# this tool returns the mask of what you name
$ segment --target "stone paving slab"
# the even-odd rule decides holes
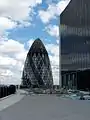
[[[18,91],[17,92],[17,93],[3,98],[1,98],[0,103],[0,111],[1,111],[6,108],[9,107],[14,104],[21,100],[24,96],[24,94],[22,95],[20,95],[20,93],[24,92],[20,90]]]
[[[54,94],[53,96],[51,95],[41,95],[43,96],[36,95],[32,96],[28,95],[27,96],[23,96],[25,97],[20,101],[13,105],[5,109],[0,112],[0,120],[90,120],[90,101],[71,100],[63,100],[58,97],[57,98]]]

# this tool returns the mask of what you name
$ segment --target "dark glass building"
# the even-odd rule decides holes
[[[40,39],[36,39],[32,45],[27,55],[26,60],[24,66],[22,77],[22,85],[31,88],[29,87],[36,88],[51,88],[53,85],[53,79],[52,74],[51,67],[47,51],[46,50],[44,45]]]
[[[62,80],[61,78],[62,86],[66,86],[70,88],[75,88],[85,90],[88,88],[90,88],[90,0],[71,0],[67,6],[61,14],[60,17],[60,35],[61,41],[60,39],[61,57],[61,72]]]

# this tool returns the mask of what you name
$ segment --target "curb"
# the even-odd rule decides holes
[[[13,94],[6,96],[2,98],[0,98],[0,102],[1,101],[8,98],[13,96],[17,94],[17,92],[14,94]]]

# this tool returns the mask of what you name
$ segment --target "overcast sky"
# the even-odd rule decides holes
[[[40,38],[43,42],[49,54],[50,59],[53,73],[54,84],[58,84],[59,82],[59,27],[58,29],[59,23],[59,18],[60,14],[64,9],[67,4],[68,4],[69,0],[22,0],[0,0],[0,83],[5,84],[3,83],[10,84],[20,84],[21,82],[21,76],[23,68],[24,60],[25,62],[26,55],[29,49],[33,42],[36,38]]]

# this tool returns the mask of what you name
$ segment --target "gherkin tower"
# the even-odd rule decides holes
[[[44,45],[40,39],[39,38],[35,40],[32,45],[27,55],[24,66],[22,77],[22,84],[27,87],[42,88],[51,88],[53,84],[53,80],[51,67],[50,62],[47,51],[46,50]]]
[[[80,71],[84,71],[85,70],[90,69],[90,0],[71,0],[67,6],[61,14],[60,17],[60,42],[61,50],[60,48],[61,56],[61,68],[62,82],[62,86],[76,86],[77,88],[82,88],[86,87],[89,88],[90,86],[90,81],[89,83],[90,76],[86,77],[84,76],[82,77],[79,75]],[[85,83],[86,79],[88,81]],[[81,84],[83,84],[82,87],[81,86]],[[87,86],[86,84],[87,82]]]

